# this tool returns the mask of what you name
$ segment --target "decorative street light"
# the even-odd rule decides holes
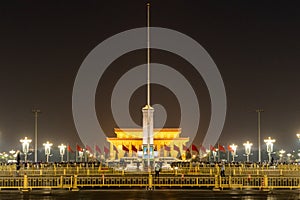
[[[51,150],[51,146],[54,144],[50,143],[49,142],[48,140],[47,142],[42,145],[45,147],[46,162],[49,162],[49,157]]]
[[[287,153],[288,158],[288,162],[292,161],[291,160],[292,153],[291,155],[291,153]]]
[[[206,149],[206,154],[208,158],[209,163],[210,161],[210,155],[211,157],[210,150],[208,149]]]
[[[300,133],[297,133],[296,135],[300,142]]]
[[[63,161],[63,157],[65,153],[66,145],[62,144],[57,147],[60,149],[61,161],[62,163]]]
[[[282,149],[279,151],[280,162],[284,161],[283,160],[283,155],[286,151]]]
[[[82,162],[83,156],[83,150],[78,152],[80,160],[80,162]]]
[[[250,144],[248,140],[247,142],[243,144],[245,148],[245,153],[247,157],[247,162],[249,162],[249,157],[251,153],[251,148],[253,144],[251,142]]]
[[[32,140],[27,138],[26,136],[25,138],[20,140],[20,141],[22,144],[22,149],[25,156],[24,161],[27,162],[27,157],[29,150],[29,144],[30,144]]]
[[[230,148],[233,150],[231,152],[232,156],[232,160],[234,163],[234,159],[236,155],[236,151],[238,146],[234,144],[232,144],[231,146],[230,144]]]
[[[268,139],[265,139],[264,142],[265,142],[267,146],[267,151],[269,160],[269,164],[271,161],[271,154],[273,151],[273,143],[277,142],[275,141],[277,140],[270,138],[272,137],[268,137]]]

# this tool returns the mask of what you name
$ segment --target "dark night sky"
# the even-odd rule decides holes
[[[151,20],[152,26],[163,27],[179,31],[193,38],[205,48],[216,63],[224,81],[227,95],[228,109],[225,125],[220,140],[221,144],[237,143],[241,148],[244,141],[249,140],[253,142],[256,149],[257,133],[257,118],[255,109],[262,107],[265,111],[262,116],[262,138],[271,136],[277,139],[275,147],[290,150],[299,146],[295,135],[300,129],[300,96],[299,92],[300,80],[299,76],[300,52],[299,27],[300,19],[299,8],[294,1],[282,1],[278,3],[268,1],[257,3],[253,1],[212,1],[205,3],[198,1],[171,1],[151,1]],[[0,51],[1,59],[0,88],[1,92],[0,105],[0,151],[16,148],[20,148],[19,138],[26,136],[33,138],[34,120],[31,110],[35,106],[42,110],[39,122],[39,143],[40,149],[44,141],[49,140],[57,144],[61,142],[73,144],[80,141],[77,135],[72,116],[72,88],[78,70],[83,60],[92,49],[108,37],[129,29],[145,26],[146,11],[145,7],[146,1],[135,0],[105,3],[88,1],[47,1],[42,3],[38,1],[9,1],[0,3]],[[115,124],[107,122],[100,122],[105,125],[105,129],[111,131],[106,135],[111,135]],[[101,111],[101,99],[97,92],[97,111]],[[145,101],[143,97],[134,101],[141,102]],[[113,79],[113,74],[107,74]],[[96,113],[100,116],[106,113]]]

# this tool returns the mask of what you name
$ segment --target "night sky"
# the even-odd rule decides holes
[[[242,149],[242,143],[250,139],[254,144],[253,148],[257,149],[257,119],[256,108],[263,108],[262,119],[262,139],[270,136],[276,139],[275,149],[291,150],[300,146],[295,134],[300,131],[300,96],[299,92],[300,80],[299,76],[300,52],[300,18],[299,7],[292,1],[271,2],[239,1],[211,1],[205,3],[198,1],[176,1],[151,1],[151,22],[152,26],[174,29],[191,37],[203,46],[217,65],[225,84],[227,99],[227,116],[222,134],[219,140],[220,144],[236,143]],[[107,3],[86,0],[86,1],[10,1],[0,3],[0,64],[1,68],[0,79],[0,152],[21,147],[19,139],[25,136],[34,138],[34,117],[31,111],[34,107],[41,109],[42,113],[39,118],[39,149],[46,140],[52,141],[56,146],[62,142],[72,144],[81,143],[75,128],[72,115],[72,91],[75,78],[80,65],[91,50],[105,39],[125,30],[146,26],[146,1],[131,0]],[[121,57],[114,62],[99,84],[96,97],[96,107],[99,120],[108,136],[113,136],[114,121],[110,119],[106,107],[109,100],[101,98],[101,90],[110,92],[112,86],[109,81],[117,81],[120,74],[120,64],[127,66],[145,63],[143,51],[137,51]],[[140,109],[145,103],[145,88],[141,88],[132,98],[130,106],[132,116],[139,124],[141,115]],[[194,143],[199,144],[209,121],[209,95],[204,92],[201,107],[203,118],[199,132],[200,136],[195,139]],[[152,58],[170,65],[182,62],[176,55],[171,55],[167,52],[153,51]],[[154,90],[163,91],[167,89],[153,85],[153,100],[161,103],[170,108],[178,106],[176,100],[167,101],[168,97],[156,95]],[[186,71],[187,75],[190,73],[190,79],[199,85],[198,91],[205,91],[205,82],[191,72]],[[176,115],[171,115],[165,126],[178,126]],[[170,99],[174,98],[170,92]]]

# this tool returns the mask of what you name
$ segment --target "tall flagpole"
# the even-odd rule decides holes
[[[148,121],[147,127],[148,131],[147,146],[147,158],[148,170],[149,174],[151,172],[150,161],[150,119],[149,121],[150,115],[150,3],[147,3],[147,98],[148,114],[148,118],[147,123]]]
[[[147,3],[147,104],[150,108],[150,3]]]

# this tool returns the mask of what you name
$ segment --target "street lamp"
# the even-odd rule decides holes
[[[20,140],[20,141],[22,144],[22,149],[25,156],[24,160],[25,160],[26,163],[27,161],[27,157],[29,150],[29,144],[30,144],[32,140],[27,138],[26,136],[25,138]]]
[[[49,157],[51,150],[51,146],[54,144],[50,143],[49,142],[48,140],[47,142],[42,145],[45,147],[46,162],[49,162]]]
[[[280,162],[284,161],[283,160],[283,155],[286,151],[282,149],[279,151]]]
[[[300,133],[297,133],[296,135],[300,142]]]
[[[238,146],[234,144],[230,145],[230,146],[232,150],[231,152],[232,156],[232,160],[234,163],[234,159],[236,155],[236,151]]]
[[[258,115],[258,161],[260,164],[261,160],[261,112],[265,112],[264,111],[263,109],[257,109],[256,111]]]
[[[247,162],[249,162],[249,157],[251,153],[251,148],[253,144],[251,142],[250,144],[248,140],[247,142],[243,144],[245,148],[245,153],[247,157]]]
[[[80,162],[82,162],[83,156],[83,150],[78,152],[80,160]]]
[[[62,144],[57,147],[60,149],[61,161],[62,163],[63,161],[63,157],[65,153],[66,145]]]
[[[263,141],[265,142],[267,146],[267,151],[269,160],[269,164],[271,161],[271,154],[273,151],[273,143],[277,142],[275,141],[277,140],[270,138],[272,137],[269,137]]]
[[[287,153],[288,158],[288,162],[292,161],[291,160],[292,153],[291,155],[291,153]]]

